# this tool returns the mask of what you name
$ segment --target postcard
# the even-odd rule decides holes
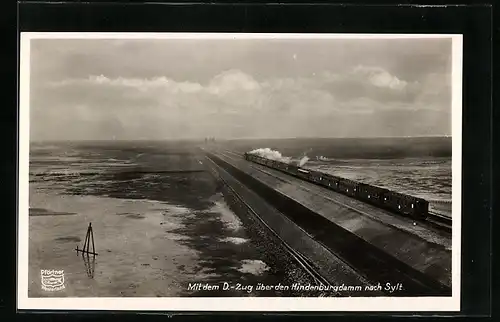
[[[182,311],[460,311],[462,64],[462,36],[434,34],[251,34],[229,33],[21,33],[20,60],[18,244],[18,309]]]

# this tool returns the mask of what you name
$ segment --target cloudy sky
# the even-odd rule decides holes
[[[69,139],[164,139],[216,137],[222,138],[343,137],[451,135],[451,39],[357,39],[288,40],[270,39],[219,39],[97,40],[37,39],[31,41],[31,76],[30,87],[31,139],[36,140]]]

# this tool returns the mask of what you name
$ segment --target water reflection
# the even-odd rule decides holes
[[[87,253],[88,254],[84,253],[81,254],[86,270],[87,276],[92,279],[94,278],[95,267],[95,263],[96,255],[92,255]]]

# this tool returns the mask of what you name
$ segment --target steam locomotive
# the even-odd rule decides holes
[[[244,158],[249,161],[266,166],[319,185],[383,209],[405,216],[416,219],[425,219],[428,215],[429,204],[426,200],[396,192],[384,188],[358,182],[317,171],[307,169],[294,165],[275,160],[267,159],[252,153],[244,153]]]

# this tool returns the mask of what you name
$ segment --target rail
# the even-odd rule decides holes
[[[406,285],[401,296],[419,294],[419,296],[441,296],[450,294],[451,288],[443,284],[435,278],[417,269],[359,236],[354,234],[282,193],[268,186],[253,176],[247,174],[242,170],[215,155],[221,151],[215,152],[216,154],[209,153],[209,158],[216,164],[218,168],[222,168],[237,180],[241,182],[262,197],[269,201],[271,205],[284,214],[307,233],[334,253],[351,267],[371,281],[401,282]]]
[[[212,173],[216,179],[221,181],[236,198],[242,204],[248,209],[252,216],[258,220],[281,244],[289,255],[294,259],[315,282],[317,285],[330,286],[330,282],[319,273],[314,267],[310,260],[302,254],[296,250],[291,247],[287,242],[282,239],[276,231],[271,228],[251,206],[237,193],[225,179]],[[214,161],[207,157],[208,160],[216,166],[217,166]]]
[[[430,211],[429,212],[429,216],[426,217],[426,222],[427,222],[431,225],[439,229],[446,231],[450,233],[452,232],[452,218],[447,216],[441,215],[441,214]]]
[[[448,216],[443,215],[433,211],[428,211],[428,217],[419,220],[426,223],[430,226],[447,233],[452,233],[452,218]],[[228,150],[224,150],[224,153],[233,155],[241,158],[243,154],[239,154]],[[362,214],[366,214],[360,210],[353,207],[347,206],[351,209]],[[252,165],[251,167],[263,172],[262,170]],[[310,189],[299,185],[303,189],[310,191]],[[441,202],[445,203],[450,203],[452,202],[447,200]],[[271,173],[265,172],[268,174],[272,175]],[[317,194],[319,193],[314,193]]]

